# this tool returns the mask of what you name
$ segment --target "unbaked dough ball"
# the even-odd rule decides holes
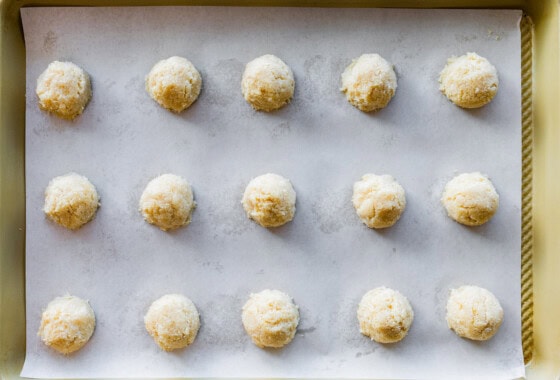
[[[294,77],[291,68],[280,59],[273,55],[268,54],[257,58],[248,63],[243,74],[241,83],[242,93],[245,99],[255,110],[270,111],[276,110],[287,104],[293,96],[295,85]]]
[[[163,107],[174,112],[180,112],[189,107],[198,97],[201,90],[202,82],[201,75],[190,61],[181,57],[174,56],[160,61],[153,66],[146,79],[146,90],[153,99]]]
[[[342,81],[341,91],[345,93],[348,101],[354,106],[362,111],[366,112],[375,111],[386,107],[396,92],[397,86],[397,79],[392,65],[378,54],[365,54],[353,60],[351,64],[346,68],[341,77]]]
[[[292,220],[295,213],[296,194],[289,180],[279,175],[269,173],[257,177],[250,181],[246,188],[242,199],[242,203],[248,217],[254,220],[263,227],[275,227],[280,226]]]
[[[503,321],[503,310],[497,298],[488,290],[475,286],[463,286],[457,289],[452,289],[447,304],[447,321],[449,328],[455,331],[458,336],[474,340],[487,340],[493,337],[497,332]]]
[[[258,347],[262,348],[266,347],[279,348],[284,346],[291,342],[295,335],[299,319],[299,315],[298,306],[294,304],[290,296],[280,291],[267,289],[255,294],[251,294],[249,299],[243,307],[242,314],[242,322],[247,333]]]
[[[56,177],[50,181],[45,191],[45,201],[43,210],[49,219],[64,227],[73,230],[78,229],[91,220],[95,215],[99,204],[99,198],[96,190],[93,184],[85,177],[75,173],[70,173],[62,176]]]
[[[193,198],[193,193],[190,185],[186,180],[179,176],[172,174],[164,174],[155,178],[149,182],[142,195],[140,201],[140,209],[146,221],[157,226],[164,231],[177,228],[189,224],[191,220],[191,214],[196,205]]]
[[[499,196],[490,180],[485,176],[478,172],[466,173],[457,176],[448,182],[443,193],[441,200],[448,213],[449,217],[462,224],[469,226],[476,226],[481,225],[490,220],[497,210],[499,205]]]
[[[496,68],[486,59],[475,53],[468,53],[459,57],[452,57],[448,59],[447,64],[440,74],[440,91],[447,96],[447,98],[457,105],[464,108],[476,108],[481,107],[490,102],[497,93],[499,82]]]
[[[42,314],[41,323],[38,334],[46,345],[64,354],[68,354],[80,349],[88,342],[94,331],[96,322],[94,312],[88,302],[77,297],[66,295],[68,296],[58,297],[51,301]]]
[[[152,303],[144,319],[146,329],[160,348],[166,351],[170,351],[188,346],[193,343],[197,335],[200,325],[199,313],[193,302],[185,296],[177,294],[169,294],[162,297]]]
[[[406,205],[405,192],[402,186],[390,175],[386,175],[364,174],[362,179],[354,184],[354,189],[352,201],[358,215],[364,224],[371,228],[385,228],[394,225],[400,217],[404,210]]]
[[[393,343],[402,340],[407,334],[413,321],[414,315],[412,308],[407,298],[397,291],[384,287],[378,287],[367,292],[362,298],[358,307],[357,315],[361,333],[380,343]]]
[[[40,75],[37,81],[36,93],[39,99],[39,107],[43,110],[50,112],[61,118],[71,120],[81,114],[92,96],[92,90],[89,76],[83,69],[71,62],[64,62],[54,61],[48,65],[47,69]]]

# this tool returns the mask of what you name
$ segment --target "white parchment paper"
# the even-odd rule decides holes
[[[22,10],[27,56],[26,161],[27,194],[27,352],[23,377],[301,377],[475,379],[509,379],[523,376],[520,318],[520,184],[521,170],[520,53],[519,10],[433,10],[157,7],[149,8],[28,8]],[[261,350],[252,344],[243,329],[239,313],[250,292],[274,287],[289,293],[300,307],[301,321],[293,343],[281,350]],[[448,57],[472,51],[486,57],[499,69],[500,89],[492,103],[478,110],[463,110],[450,103],[438,90],[438,76]],[[72,60],[91,74],[94,96],[83,115],[73,122],[62,121],[39,110],[34,92],[37,78],[52,60]],[[44,346],[37,335],[42,311],[50,300],[67,292],[89,300],[97,315],[97,326],[91,341],[79,352],[65,357]],[[478,343],[458,338],[445,324],[445,306],[450,288],[472,283],[490,289],[501,302],[506,315],[499,333],[490,341]],[[350,106],[339,89],[340,74],[354,57],[376,51],[396,66],[399,90],[387,108],[369,115]],[[380,345],[359,334],[356,317],[357,302],[368,289],[383,285],[397,289],[408,297],[416,314],[410,333],[400,344]],[[151,178],[170,171],[190,180],[198,204],[190,226],[167,234],[144,222],[137,209],[142,190]],[[72,171],[85,175],[96,185],[103,203],[95,219],[77,232],[68,231],[47,220],[42,211],[44,189],[51,178]],[[203,325],[193,346],[170,353],[162,352],[144,330],[143,317],[152,301],[167,293],[184,293],[197,304]],[[490,176],[500,195],[500,208],[490,224],[470,229],[449,220],[439,201],[445,183],[457,173],[478,170]],[[278,56],[291,66],[297,82],[293,103],[270,115],[253,111],[240,94],[240,79],[246,62],[267,52]],[[400,221],[390,229],[375,232],[362,225],[351,206],[352,184],[367,172],[392,174],[407,191],[407,208]],[[173,55],[186,56],[202,73],[204,90],[191,108],[177,116],[159,107],[144,91],[144,78],[155,62]],[[250,178],[272,171],[290,178],[298,194],[295,220],[282,228],[266,230],[247,219],[239,201]]]

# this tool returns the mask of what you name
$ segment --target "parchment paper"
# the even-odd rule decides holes
[[[26,162],[27,194],[27,353],[23,377],[304,377],[472,379],[508,379],[524,376],[520,324],[520,127],[520,10],[433,10],[156,7],[152,8],[28,8],[22,10],[27,56]],[[239,313],[250,292],[272,287],[289,293],[300,307],[301,321],[294,342],[282,350],[262,350],[253,345],[243,330]],[[472,51],[487,57],[499,70],[500,90],[492,103],[478,110],[463,110],[450,103],[438,90],[438,76],[448,57]],[[94,97],[82,116],[73,122],[62,121],[39,110],[34,92],[37,78],[52,60],[72,60],[91,74]],[[89,300],[97,315],[97,326],[91,341],[78,353],[65,357],[46,347],[37,335],[41,313],[50,300],[67,292]],[[499,333],[490,341],[478,343],[458,338],[445,324],[445,306],[450,288],[472,283],[490,289],[501,302],[506,315]],[[350,106],[339,89],[340,74],[354,57],[376,51],[396,66],[399,90],[387,108],[369,115]],[[368,289],[383,285],[397,289],[408,297],[416,314],[410,333],[400,344],[380,345],[359,334],[356,317],[357,302]],[[137,209],[140,196],[149,179],[171,171],[190,180],[198,204],[190,226],[167,234],[144,222]],[[44,189],[51,178],[72,171],[85,175],[96,185],[103,203],[95,219],[77,232],[68,231],[47,220],[42,211]],[[167,293],[184,293],[197,304],[203,325],[193,346],[171,353],[162,352],[144,330],[143,317],[152,301]],[[471,229],[449,220],[439,200],[445,183],[457,173],[478,170],[490,176],[500,195],[500,208],[491,223]],[[277,55],[290,65],[297,81],[293,103],[276,113],[254,112],[241,96],[240,79],[246,62],[267,52]],[[191,108],[177,116],[158,106],[144,91],[144,77],[156,61],[174,55],[187,56],[203,74],[203,91]],[[407,208],[400,221],[390,229],[375,231],[363,226],[351,205],[352,184],[367,172],[392,174],[407,191]],[[282,228],[266,230],[247,219],[239,201],[250,178],[272,171],[290,179],[298,194],[295,220]]]

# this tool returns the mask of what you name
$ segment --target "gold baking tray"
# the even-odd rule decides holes
[[[455,8],[501,8],[522,9],[526,15],[521,24],[522,37],[523,147],[523,189],[522,296],[523,344],[528,379],[560,379],[560,298],[554,290],[560,289],[555,280],[560,273],[560,233],[555,222],[560,218],[560,203],[553,200],[560,192],[560,116],[559,4],[557,0],[347,0],[276,0],[270,1],[246,0],[0,0],[0,275],[0,379],[18,379],[25,357],[25,149],[25,48],[19,11],[21,7],[40,6],[135,6],[158,5],[273,6],[342,7]]]

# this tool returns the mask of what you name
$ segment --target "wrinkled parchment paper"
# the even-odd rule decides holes
[[[473,379],[512,379],[523,375],[520,322],[520,127],[520,12],[503,10],[433,10],[155,7],[141,8],[28,8],[22,10],[27,56],[26,164],[27,191],[27,355],[22,375],[28,377],[301,377]],[[239,315],[249,293],[275,287],[290,294],[301,309],[301,321],[294,342],[282,350],[261,350],[245,335]],[[437,78],[448,57],[473,51],[488,58],[499,70],[500,90],[492,103],[478,110],[463,110],[453,105],[439,92]],[[39,111],[34,91],[37,77],[52,60],[71,60],[91,74],[94,97],[82,116],[71,123]],[[506,315],[499,333],[489,342],[478,343],[458,338],[445,324],[445,305],[450,288],[472,283],[490,289],[501,302]],[[89,300],[97,315],[97,327],[91,340],[81,351],[66,357],[44,346],[37,335],[41,313],[52,298],[69,293]],[[354,57],[376,51],[396,66],[398,91],[386,110],[366,115],[349,105],[339,90],[341,73]],[[366,290],[383,285],[397,289],[408,297],[416,314],[409,336],[398,344],[380,345],[359,334],[356,317],[357,304]],[[140,196],[149,179],[171,171],[191,181],[198,206],[190,226],[167,234],[144,222],[137,209]],[[245,62],[268,52],[279,56],[293,69],[297,87],[292,104],[270,115],[253,111],[241,97],[240,80]],[[68,231],[47,220],[42,211],[44,189],[51,178],[72,171],[85,175],[97,186],[102,204],[95,219],[77,232]],[[480,170],[490,176],[500,195],[500,209],[489,224],[470,229],[449,220],[439,201],[444,184],[457,173]],[[200,310],[202,326],[193,346],[171,353],[162,352],[144,330],[143,317],[152,301],[169,292],[190,296]],[[392,174],[405,188],[408,202],[405,213],[395,227],[377,232],[362,225],[351,206],[352,184],[367,172]],[[144,77],[156,61],[174,55],[186,56],[202,72],[203,88],[199,100],[179,116],[159,107],[144,91]],[[290,179],[297,192],[297,213],[292,223],[269,231],[248,220],[239,202],[245,186],[252,177],[272,171]]]

